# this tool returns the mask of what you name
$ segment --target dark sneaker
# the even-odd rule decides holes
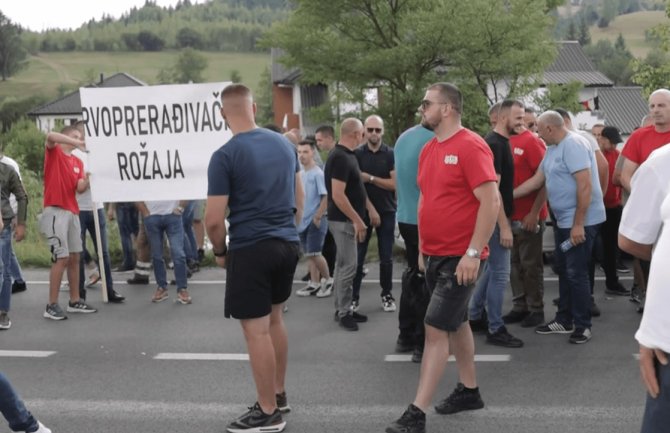
[[[560,300],[560,296],[559,298],[555,298],[552,300],[552,304],[556,306],[558,306]]]
[[[52,304],[48,304],[43,314],[43,317],[53,320],[60,321],[58,320],[63,320],[67,319],[67,317],[60,306],[56,303]]]
[[[488,332],[486,339],[487,343],[498,346],[512,348],[518,348],[523,347],[523,341],[511,335],[507,330],[505,326],[503,326],[493,333]]]
[[[113,303],[122,303],[125,301],[125,297],[116,292],[117,291],[112,290],[111,293],[108,293],[108,302]]]
[[[254,406],[249,408],[249,411],[242,415],[227,426],[227,431],[231,433],[253,432],[254,433],[265,433],[282,432],[286,426],[286,422],[282,418],[281,412],[277,409],[270,415],[264,413],[257,402]]]
[[[27,290],[27,287],[25,282],[14,281],[12,285],[11,293],[13,294],[22,292]]]
[[[407,338],[403,338],[399,337],[397,340],[395,348],[395,352],[398,353],[407,353],[413,351],[415,345],[411,339]]]
[[[310,280],[311,276],[310,272],[308,271],[301,279],[301,281],[306,282],[308,282]]]
[[[622,273],[629,273],[630,271],[630,270],[626,265],[621,262],[619,262],[616,264],[616,268],[617,272]]]
[[[469,320],[469,322],[472,332],[479,333],[489,332],[488,331],[488,321],[487,319],[484,315],[483,317],[479,319]]]
[[[340,326],[349,331],[358,331],[359,328],[358,325],[351,314],[348,314],[344,316],[339,318],[339,320]]]
[[[12,323],[6,311],[0,311],[0,330],[5,330],[10,329]]]
[[[392,423],[389,427],[386,428],[386,433],[425,433],[425,413],[420,409],[412,404],[410,404],[400,418]]]
[[[606,294],[617,296],[629,296],[631,293],[631,291],[625,288],[621,283],[618,282],[611,287],[607,287],[605,291]]]
[[[283,392],[279,394],[276,394],[276,402],[278,410],[283,414],[287,413],[291,411],[291,409],[287,401],[286,391]]]
[[[573,344],[583,344],[588,342],[592,337],[591,332],[589,328],[576,328],[574,332],[569,336],[569,342]]]
[[[531,312],[521,321],[520,326],[523,328],[529,328],[539,326],[545,322],[545,317],[543,312]]]
[[[351,315],[355,322],[360,323],[364,323],[368,321],[368,317],[367,316],[362,314],[355,311],[354,310],[351,314]]]
[[[601,315],[601,311],[595,302],[596,301],[592,298],[591,306],[590,308],[590,312],[592,317],[600,317]]]
[[[545,335],[550,334],[569,334],[575,331],[573,325],[567,326],[555,320],[553,320],[545,324],[539,326],[535,328],[535,332],[539,334]]]
[[[94,313],[98,311],[87,304],[81,299],[75,302],[68,302],[67,312],[72,313],[85,313],[83,314]]]
[[[132,277],[133,278],[127,279],[127,283],[133,285],[148,285],[149,283],[149,278],[150,277],[136,274]]]
[[[467,410],[476,410],[484,407],[484,403],[480,395],[478,388],[472,389],[466,389],[462,383],[458,383],[456,388],[450,395],[437,405],[435,407],[436,412],[440,414],[452,414]]]
[[[422,361],[423,353],[424,349],[423,346],[416,346],[412,354],[411,361],[411,362],[416,363],[421,363]]]
[[[516,311],[512,310],[508,314],[503,316],[502,318],[504,323],[507,324],[512,324],[522,322],[522,320],[526,318],[528,316],[529,312],[525,311],[525,312]]]

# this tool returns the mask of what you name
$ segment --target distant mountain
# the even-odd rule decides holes
[[[34,53],[42,51],[158,51],[165,49],[190,47],[210,51],[223,51],[250,52],[259,50],[257,43],[263,32],[275,22],[286,19],[290,10],[287,0],[210,0],[201,4],[194,4],[189,0],[180,0],[175,6],[163,7],[159,6],[153,1],[147,0],[141,8],[134,7],[117,19],[105,15],[99,20],[92,19],[75,30],[48,30],[41,32],[24,32],[23,37],[29,50]]]

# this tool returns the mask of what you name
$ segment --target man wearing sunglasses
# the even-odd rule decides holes
[[[380,263],[379,265],[382,309],[386,312],[396,312],[395,300],[391,294],[392,284],[392,269],[393,265],[392,254],[397,204],[395,194],[396,183],[394,157],[393,150],[382,141],[384,131],[383,120],[378,115],[371,115],[365,121],[366,142],[354,151],[361,171],[361,177],[364,182],[367,195],[378,216],[378,223],[375,219],[374,211],[365,218],[367,229],[365,240],[358,244],[358,260],[356,274],[353,285],[353,298],[352,305],[356,310],[359,305],[359,296],[363,273],[363,268],[371,235],[374,227],[376,230]]]

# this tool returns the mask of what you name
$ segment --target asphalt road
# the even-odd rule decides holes
[[[32,412],[56,433],[132,433],[223,432],[227,423],[253,403],[255,393],[238,322],[223,318],[223,270],[206,269],[196,274],[189,284],[194,304],[185,306],[168,301],[156,305],[149,302],[155,286],[126,286],[127,273],[114,275],[117,290],[127,297],[125,305],[102,304],[99,289],[89,291],[89,301],[100,310],[94,315],[72,315],[64,322],[49,321],[41,317],[47,298],[47,270],[26,270],[29,290],[12,298],[12,329],[0,333],[0,368],[19,390]],[[578,346],[568,344],[567,336],[540,336],[512,324],[508,329],[526,342],[523,349],[508,349],[487,345],[483,336],[476,336],[476,354],[485,355],[477,364],[478,381],[486,406],[484,410],[447,416],[428,413],[428,432],[557,432],[638,432],[645,398],[634,354],[638,348],[633,337],[640,317],[626,298],[607,299],[604,294],[604,281],[598,280],[596,298],[604,314],[594,320],[592,342]],[[420,366],[409,362],[390,362],[397,335],[397,313],[382,312],[375,265],[370,265],[371,271],[362,291],[361,309],[371,320],[356,333],[345,332],[332,319],[333,299],[291,297],[286,318],[290,342],[290,358],[286,389],[293,410],[287,417],[287,432],[381,432],[413,400]],[[546,269],[545,313],[549,319],[554,314],[551,299],[557,296],[556,276]],[[450,363],[434,402],[450,393],[457,380],[455,365]],[[394,293],[398,299],[402,264],[395,265]],[[61,304],[67,301],[66,293],[61,293]],[[505,311],[509,308],[511,296],[507,296]],[[0,432],[9,431],[0,421]]]

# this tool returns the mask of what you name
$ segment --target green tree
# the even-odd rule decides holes
[[[174,83],[198,83],[204,81],[203,72],[207,69],[208,63],[207,58],[202,54],[191,48],[187,48],[181,51],[174,64],[170,67],[166,69],[162,69],[157,76],[158,81],[163,84]]]
[[[23,61],[27,54],[20,35],[21,31],[20,26],[16,25],[0,11],[0,73],[2,76],[2,81],[6,81],[7,78],[14,74],[25,65]]]
[[[242,78],[239,71],[237,69],[233,69],[230,73],[230,81],[232,81],[234,83],[238,83],[242,82]]]
[[[647,96],[657,88],[668,88],[668,77],[670,77],[670,24],[663,24],[654,28],[653,32],[660,42],[659,48],[649,53],[644,61],[636,59],[631,64],[633,71],[633,81],[643,87],[644,92]],[[668,1],[666,8],[666,16],[670,19],[670,1]]]
[[[267,67],[262,71],[261,76],[254,99],[257,106],[256,120],[259,125],[263,125],[274,122],[274,115],[272,103],[273,103],[272,94],[272,88],[273,84],[270,69]]]
[[[591,38],[588,23],[586,19],[582,18],[580,21],[579,25],[578,40],[581,46],[585,46],[591,44]]]
[[[550,18],[545,12],[549,4],[543,0],[421,0],[295,0],[293,13],[289,19],[274,26],[264,39],[263,46],[276,46],[284,50],[283,62],[288,66],[301,68],[303,83],[339,83],[350,89],[377,88],[381,90],[378,112],[383,116],[391,138],[397,137],[402,131],[416,122],[416,111],[427,84],[441,79],[455,82],[462,87],[476,90],[484,104],[492,88],[501,92],[519,94],[530,77],[542,71],[553,59],[555,48],[549,37]],[[470,117],[464,117],[466,125]]]
[[[616,85],[623,86],[632,84],[632,72],[631,63],[633,56],[627,48],[622,37],[616,39],[614,46],[609,40],[600,40],[594,44],[584,47],[584,52],[598,70],[614,81]]]
[[[177,47],[184,48],[188,47],[196,49],[203,49],[203,38],[199,32],[190,27],[184,27],[179,30],[176,37]]]
[[[554,108],[562,108],[572,112],[577,112],[582,111],[583,107],[580,103],[579,98],[579,93],[583,85],[581,82],[574,81],[564,85],[556,84],[549,84],[546,92],[542,95],[535,98],[535,102],[542,112]]]

